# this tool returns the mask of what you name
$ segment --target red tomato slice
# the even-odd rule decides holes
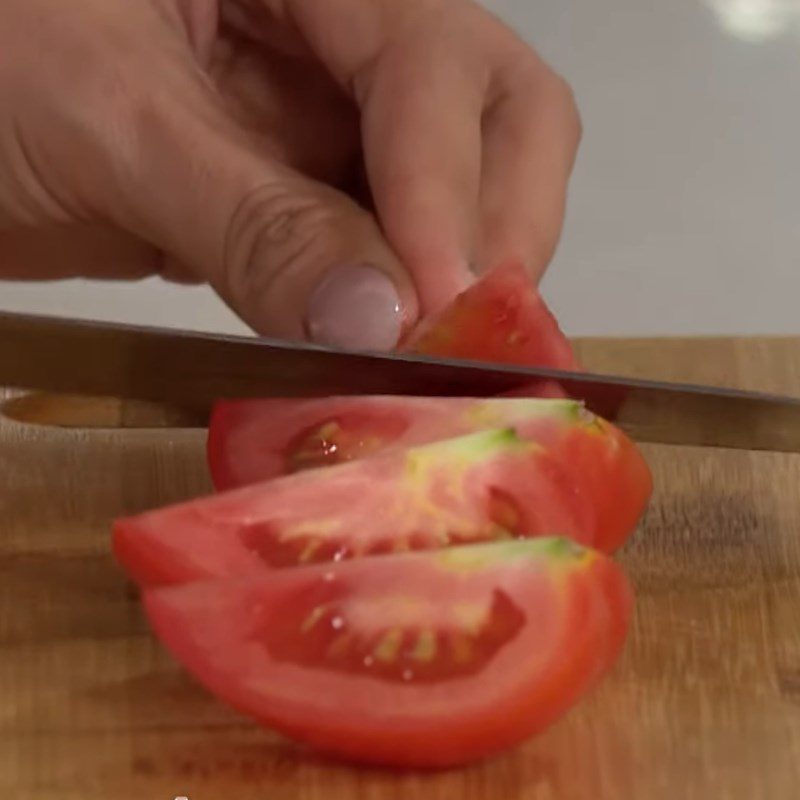
[[[597,517],[584,488],[542,446],[519,436],[512,428],[484,432],[323,469],[317,469],[152,511],[114,523],[114,547],[117,557],[135,579],[144,584],[172,583],[251,574],[298,564],[357,558],[368,554],[437,548],[455,544],[547,535],[554,531],[589,545],[598,537]]]
[[[456,399],[453,406],[447,407],[437,400],[397,397],[351,397],[304,400],[288,399],[243,400],[217,404],[211,417],[207,445],[209,466],[214,485],[219,490],[233,488],[314,467],[335,464],[370,455],[391,445],[411,445],[458,435],[476,429],[461,410],[467,402]]]
[[[198,583],[146,591],[145,606],[155,632],[180,663],[224,702],[268,726],[324,752],[362,762],[421,767],[447,767],[497,753],[538,732],[560,717],[609,670],[623,647],[633,599],[625,575],[611,560],[561,538],[453,548],[435,552],[365,558],[347,562],[283,570],[251,579]]]
[[[600,516],[592,545],[608,553],[617,548],[634,529],[652,494],[652,476],[638,448],[621,430],[588,412],[576,401],[531,399],[487,399],[388,397],[342,397],[302,401],[276,399],[223,404],[216,409],[209,438],[209,461],[218,490],[243,486],[299,470],[350,461],[375,454],[429,443],[492,427],[513,426],[528,440],[541,443],[569,474]]]
[[[429,443],[487,429],[519,424],[524,420],[532,438],[535,427],[561,426],[575,423],[582,413],[580,405],[574,401],[536,399],[532,398],[477,400],[466,398],[432,398],[380,396],[360,397],[350,396],[304,400],[290,399],[245,400],[218,404],[211,419],[208,440],[208,460],[214,484],[218,490],[234,488],[310,468],[336,464],[368,456],[392,447],[397,448]]]
[[[580,369],[569,342],[560,329],[557,322],[520,263],[512,262],[496,268],[458,296],[454,302],[440,313],[422,321],[404,344],[404,349],[431,355],[527,366],[535,366],[571,370]]]

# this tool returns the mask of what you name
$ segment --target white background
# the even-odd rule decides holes
[[[485,4],[516,26],[574,86],[586,131],[571,189],[567,223],[561,245],[542,289],[569,334],[800,333],[800,33],[800,0],[485,0]],[[207,290],[178,288],[150,281],[130,286],[73,282],[31,286],[0,284],[0,308],[239,332],[245,329]]]

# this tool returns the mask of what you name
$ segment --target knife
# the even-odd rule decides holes
[[[800,399],[738,390],[626,378],[617,376],[447,359],[401,353],[388,354],[343,350],[255,337],[242,337],[12,313],[0,313],[0,385],[14,388],[132,400],[134,408],[163,408],[163,420],[186,426],[205,426],[211,405],[220,398],[309,397],[364,394],[485,397],[527,390],[554,381],[570,396],[585,403],[590,410],[620,426],[630,437],[640,442],[791,452],[800,452]]]

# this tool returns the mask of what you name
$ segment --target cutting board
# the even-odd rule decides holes
[[[113,518],[209,491],[202,431],[62,431],[6,422],[0,422],[0,792],[3,800],[272,800],[386,800],[413,797],[470,800],[782,800],[800,795],[800,456],[649,446],[644,448],[654,473],[656,492],[642,528],[620,554],[638,593],[635,617],[624,655],[602,686],[550,730],[504,756],[463,769],[434,774],[358,769],[315,758],[222,706],[182,672],[149,633],[135,593],[109,555],[109,523]],[[800,394],[800,340],[579,341],[579,353],[588,367],[639,376],[699,381]]]

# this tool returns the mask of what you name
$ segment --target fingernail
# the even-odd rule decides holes
[[[391,279],[380,270],[366,265],[351,265],[337,268],[329,272],[312,294],[307,306],[306,327],[308,337],[316,344],[347,348],[385,351],[395,348],[400,336],[402,327],[402,308],[398,293]]]

